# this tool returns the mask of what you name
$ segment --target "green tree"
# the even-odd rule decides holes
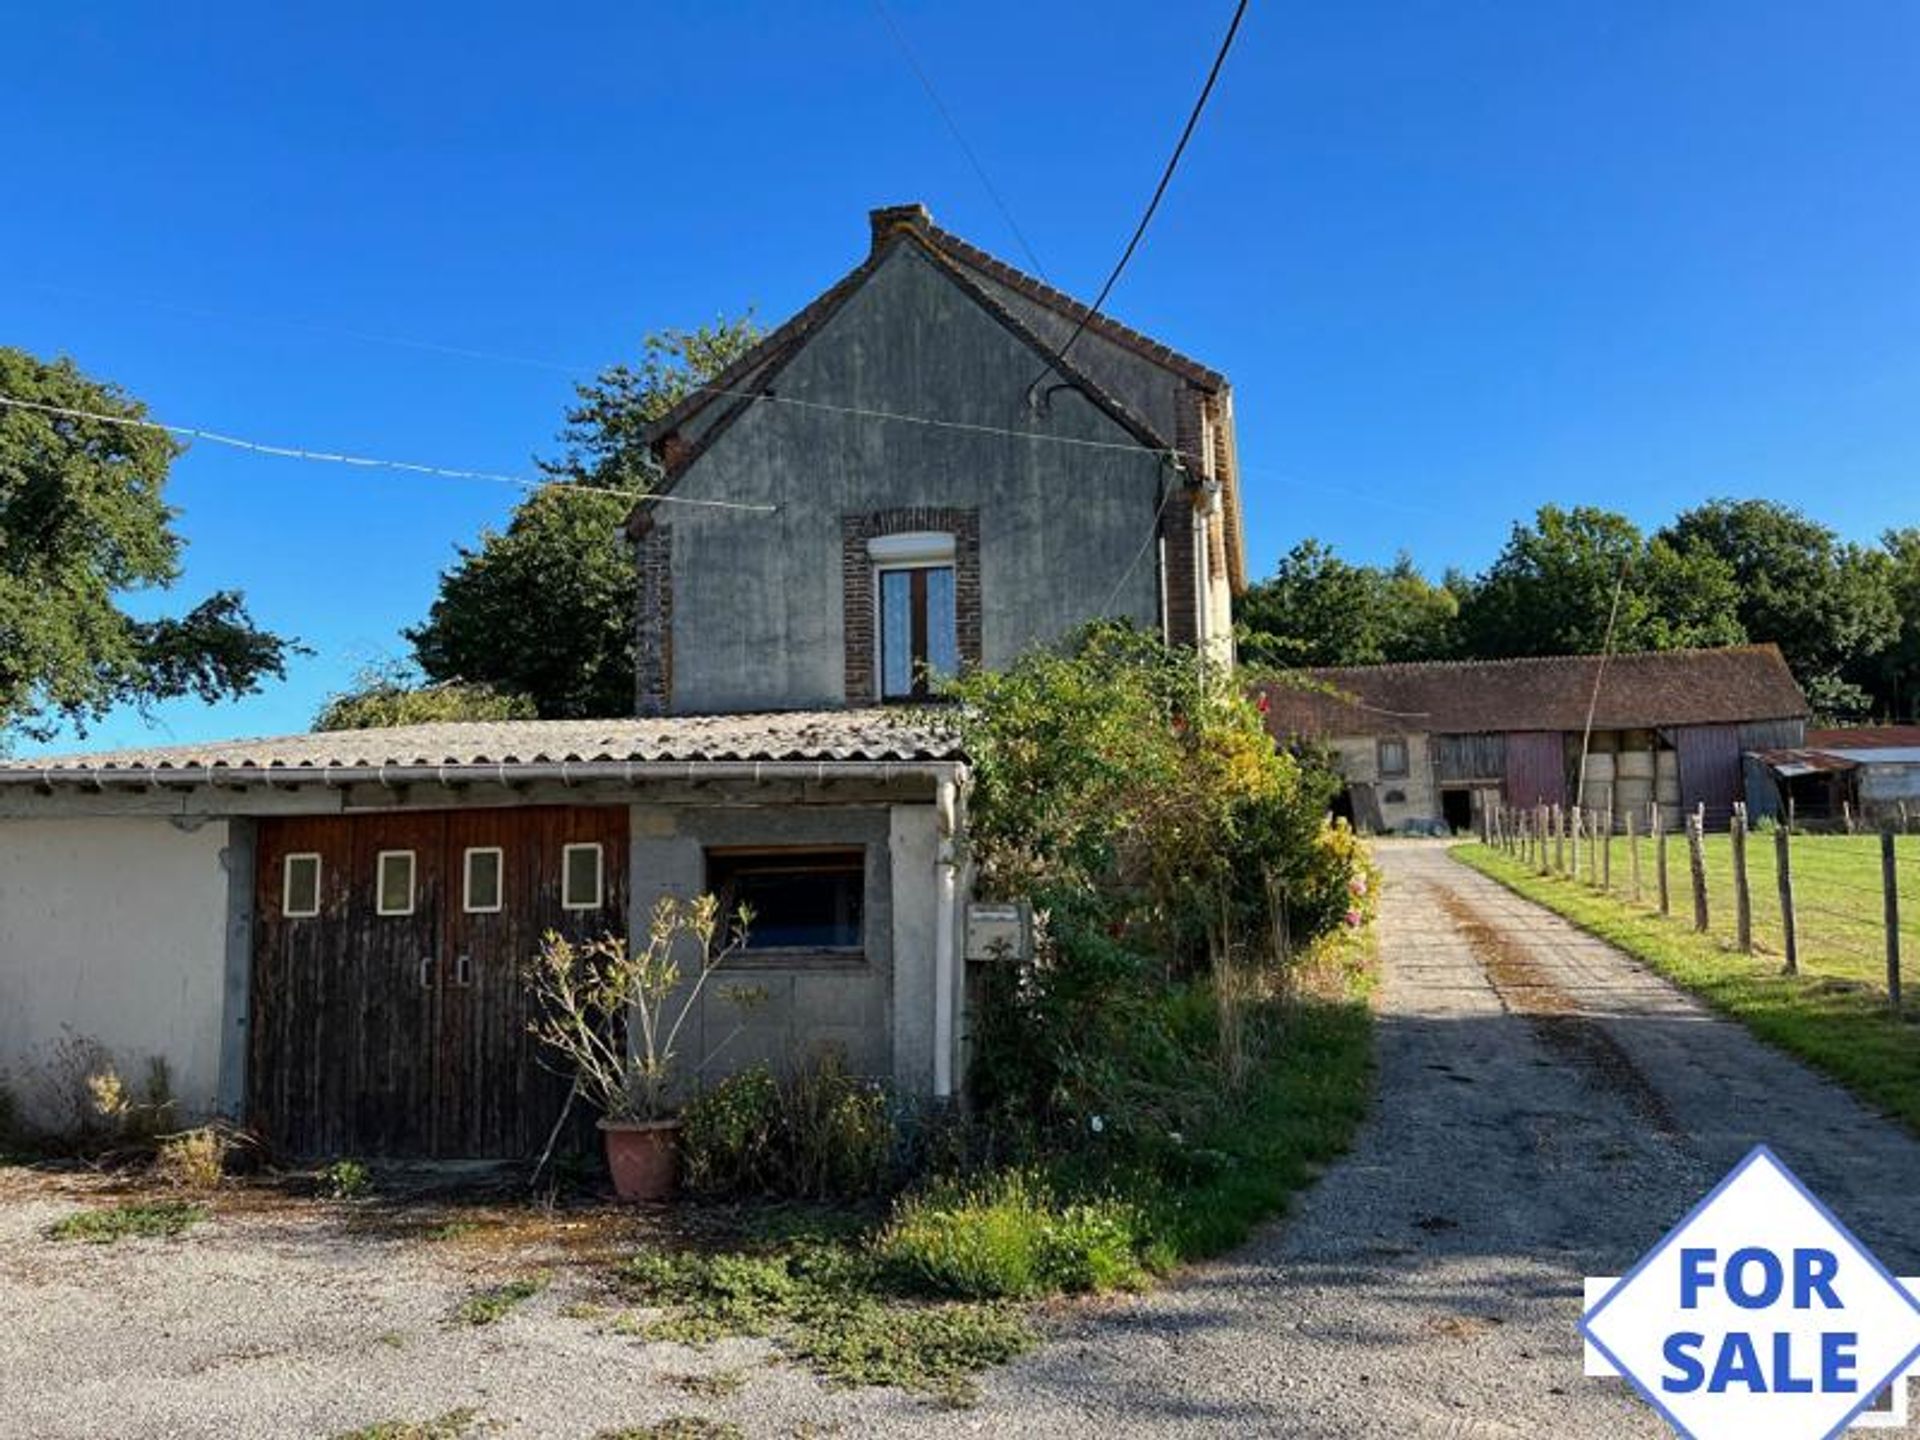
[[[1885,552],[1841,542],[1836,533],[1792,508],[1773,501],[1717,499],[1679,515],[1661,537],[1688,556],[1711,555],[1728,567],[1740,588],[1736,614],[1751,639],[1777,643],[1817,709],[1832,716],[1864,713],[1869,696],[1844,676],[1885,649],[1899,635],[1900,621],[1894,602],[1892,564]]]
[[[529,698],[500,692],[488,686],[462,682],[427,683],[412,667],[400,662],[365,667],[355,675],[351,690],[331,696],[314,719],[314,731],[352,730],[455,721],[486,721],[534,718],[538,712]]]
[[[1605,648],[1611,619],[1615,651],[1654,650],[1742,643],[1747,637],[1734,613],[1740,591],[1731,567],[1709,551],[1677,549],[1660,537],[1649,541],[1627,517],[1592,507],[1563,508],[1549,504],[1540,509],[1532,525],[1516,523],[1505,548],[1462,600],[1460,623],[1466,654],[1487,658],[1543,654],[1597,653]]]
[[[1882,538],[1882,550],[1886,558],[1888,582],[1900,628],[1895,639],[1869,660],[1855,664],[1849,674],[1871,697],[1875,712],[1893,721],[1920,719],[1920,526],[1887,531]]]
[[[541,466],[554,480],[516,508],[504,530],[485,532],[441,577],[439,592],[424,623],[406,632],[422,674],[437,685],[457,682],[528,698],[543,718],[595,717],[631,713],[634,702],[633,617],[635,586],[631,557],[619,529],[634,499],[659,481],[659,471],[643,440],[645,428],[756,343],[761,334],[749,315],[691,331],[670,330],[646,336],[639,365],[616,364],[577,388],[577,403],[566,413],[561,456]]]
[[[1280,561],[1273,576],[1249,588],[1237,605],[1237,635],[1242,661],[1254,665],[1291,666],[1353,665],[1438,658],[1450,652],[1459,600],[1447,587],[1429,582],[1403,553],[1390,568],[1356,565],[1342,559],[1320,542],[1311,538],[1301,542]]]
[[[210,702],[255,692],[267,677],[280,677],[295,644],[255,627],[238,592],[217,591],[177,618],[137,619],[120,607],[128,594],[171,588],[180,577],[183,542],[173,527],[178,513],[162,499],[170,466],[185,448],[160,430],[0,405],[0,730],[45,739],[67,723],[81,730],[113,708],[192,695]],[[67,359],[46,362],[18,349],[0,347],[0,396],[62,410],[141,420],[145,407],[117,387],[90,379]]]

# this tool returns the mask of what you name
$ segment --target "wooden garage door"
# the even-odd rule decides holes
[[[551,1071],[529,1035],[524,969],[547,929],[581,938],[626,928],[626,811],[620,807],[535,807],[262,821],[259,835],[249,1074],[249,1120],[283,1154],[509,1158],[536,1154],[561,1110],[569,1085]],[[566,896],[562,876],[569,847],[596,847],[576,861],[583,875],[598,859],[598,894]],[[389,857],[389,885],[381,894],[382,856]],[[412,884],[399,884],[410,863]]]

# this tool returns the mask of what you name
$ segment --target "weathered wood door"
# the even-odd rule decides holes
[[[625,929],[626,810],[621,807],[535,807],[269,820],[259,828],[248,1119],[288,1154],[508,1158],[535,1154],[559,1114],[569,1086],[544,1064],[529,1034],[525,967],[547,929],[579,938]],[[592,897],[564,893],[567,847],[592,847],[601,881]],[[305,892],[305,871],[289,885],[288,857],[318,857],[317,895]],[[411,855],[397,866],[384,895],[379,879],[383,855]]]

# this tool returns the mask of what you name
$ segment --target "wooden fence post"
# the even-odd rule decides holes
[[[1844,828],[1846,834],[1852,837],[1856,832],[1854,818],[1850,801],[1843,800],[1842,804]]]
[[[1752,953],[1752,913],[1747,860],[1748,825],[1744,806],[1736,807],[1730,823],[1730,843],[1734,880],[1737,948],[1744,954]]]
[[[1689,818],[1688,841],[1694,912],[1694,929],[1703,934],[1709,930],[1709,912],[1704,849],[1704,811],[1697,811]]]
[[[1638,906],[1642,901],[1642,883],[1641,866],[1634,810],[1630,806],[1625,815],[1625,828],[1630,870],[1631,902]]]
[[[1603,893],[1611,893],[1611,862],[1613,838],[1613,813],[1610,806],[1603,812],[1602,827],[1602,856],[1601,881]]]
[[[1669,916],[1671,912],[1667,838],[1662,814],[1656,802],[1650,813],[1652,833],[1655,841],[1659,907],[1662,916]]]
[[[1887,982],[1890,1008],[1897,1013],[1901,1007],[1900,923],[1895,834],[1887,829],[1881,833],[1881,849],[1883,884]]]
[[[1791,866],[1791,849],[1790,830],[1783,825],[1776,828],[1775,835],[1778,886],[1784,936],[1784,974],[1798,974],[1797,929],[1794,906],[1794,896]]]
[[[1536,807],[1536,867],[1542,875],[1549,873],[1549,858],[1547,834],[1550,815],[1549,807],[1543,802]]]
[[[1562,807],[1556,804],[1553,808],[1554,850],[1554,862],[1553,869],[1556,874],[1564,873],[1564,860],[1566,825],[1566,818]]]
[[[1585,829],[1585,811],[1583,806],[1576,805],[1571,811],[1571,856],[1570,877],[1578,880],[1582,870],[1582,845]]]

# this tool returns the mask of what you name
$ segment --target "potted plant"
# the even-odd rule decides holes
[[[637,947],[615,934],[577,943],[549,930],[534,961],[530,981],[537,1013],[529,1028],[535,1037],[564,1060],[577,1093],[598,1108],[608,1162],[617,1194],[628,1200],[665,1200],[678,1187],[679,1131],[675,1092],[681,1031],[712,974],[744,945],[747,914],[743,908],[722,942],[718,901],[705,894],[690,901],[664,895],[655,905],[643,940]],[[683,967],[681,956],[698,951],[698,968]]]

